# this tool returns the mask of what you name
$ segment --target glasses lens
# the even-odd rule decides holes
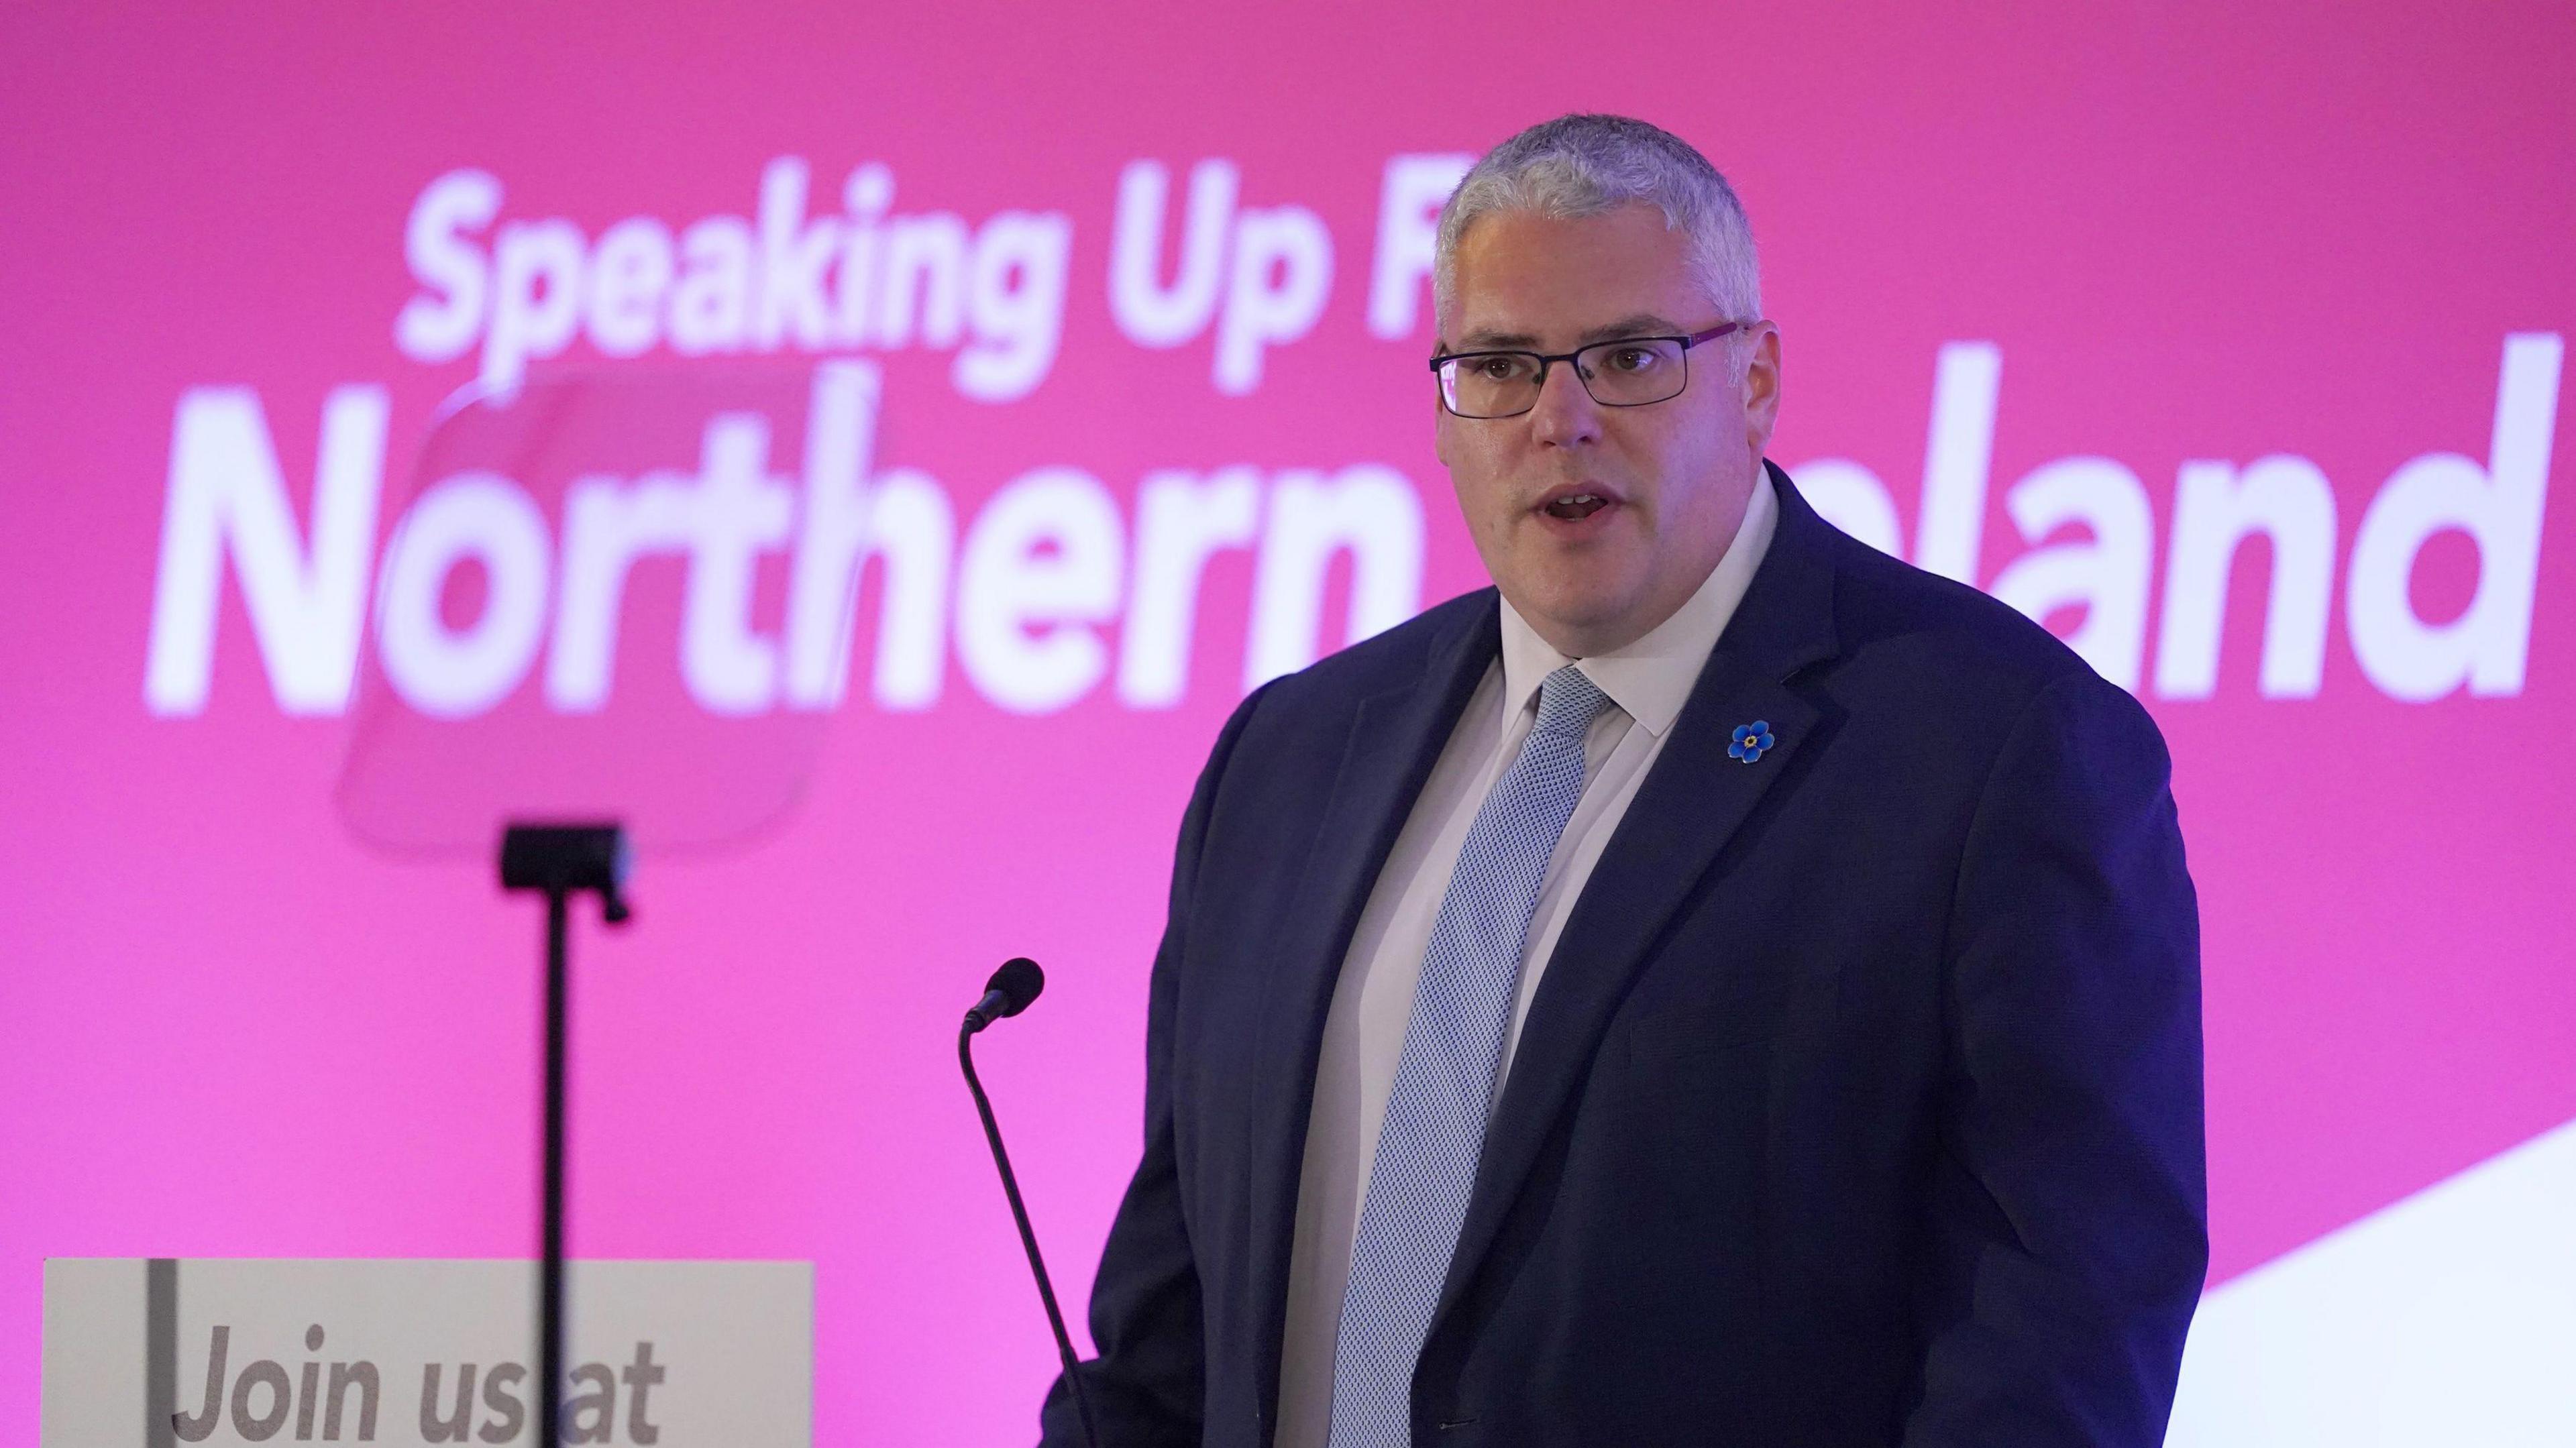
[[[1485,353],[1453,358],[1444,364],[1440,373],[1445,399],[1451,411],[1465,417],[1484,418],[1511,416],[1531,409],[1539,395],[1539,364],[1533,356],[1510,353]]]
[[[1582,349],[1574,362],[1594,401],[1611,406],[1632,406],[1664,401],[1684,391],[1686,375],[1683,345],[1671,339],[1610,341]]]

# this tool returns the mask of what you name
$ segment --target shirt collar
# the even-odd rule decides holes
[[[1506,599],[1500,605],[1506,717],[1531,707],[1546,676],[1570,662],[1651,735],[1659,738],[1676,720],[1702,668],[1750,584],[1776,529],[1777,503],[1767,473],[1757,475],[1736,534],[1710,574],[1674,614],[1645,635],[1622,648],[1577,661],[1559,653],[1533,629]]]

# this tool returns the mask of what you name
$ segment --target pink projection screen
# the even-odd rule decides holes
[[[1485,581],[1431,450],[1429,219],[1468,157],[1525,123],[1574,108],[1636,112],[1702,146],[1747,200],[1787,358],[1777,458],[1846,532],[2021,606],[2145,702],[2165,732],[2203,918],[2213,1268],[2172,1434],[2175,1444],[2576,1441],[2576,763],[2576,468],[2560,428],[2576,296],[2576,21],[2556,7],[1841,7],[1813,17],[1704,8],[950,7],[15,7],[0,23],[0,960],[0,1448],[35,1444],[45,1257],[527,1257],[536,1242],[537,910],[495,889],[475,793],[514,747],[626,748],[661,772],[629,930],[577,944],[571,1240],[576,1256],[812,1261],[817,1442],[1027,1440],[1054,1356],[954,1062],[955,1019],[1004,956],[1046,963],[1048,999],[982,1054],[1061,1293],[1079,1304],[1138,1140],[1145,981],[1183,800],[1221,719],[1251,686]],[[643,511],[632,568],[574,553],[584,486],[726,477],[733,576],[697,595]],[[514,475],[489,436],[417,466],[460,393],[534,406],[590,388],[633,410]],[[343,790],[354,740],[378,772]]]

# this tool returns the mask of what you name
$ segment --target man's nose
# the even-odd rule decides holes
[[[1602,411],[1587,391],[1572,361],[1550,364],[1541,385],[1541,393],[1530,414],[1534,438],[1543,444],[1564,447],[1598,440]]]

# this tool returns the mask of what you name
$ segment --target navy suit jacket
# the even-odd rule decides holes
[[[1569,918],[1528,1013],[1411,1392],[1417,1445],[2157,1445],[2206,1262],[2197,917],[2160,734],[2142,707],[2040,628],[1986,595],[1888,558],[1826,524],[1773,467],[1781,513],[1771,548]],[[1083,1366],[1104,1445],[1269,1445],[1275,1423],[1291,1238],[1319,1042],[1345,948],[1393,840],[1500,640],[1494,590],[1469,594],[1253,693],[1225,725],[1186,811],[1150,994],[1144,1152],[1102,1255],[1090,1315],[1100,1358]],[[1777,743],[1754,764],[1728,757],[1732,727],[1764,719]],[[1043,1414],[1048,1444],[1081,1442],[1061,1380]]]

